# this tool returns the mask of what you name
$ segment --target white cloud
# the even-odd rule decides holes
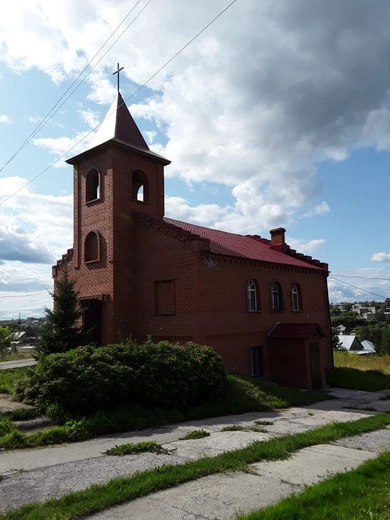
[[[79,113],[82,119],[90,128],[91,129],[93,129],[100,124],[102,120],[101,118],[101,114],[98,112],[94,111],[90,109],[84,109],[79,111]]]
[[[44,195],[33,192],[31,185],[25,186],[27,180],[20,177],[0,178],[0,191],[3,200],[20,189],[22,190],[1,205],[0,214],[2,221],[3,238],[5,232],[8,239],[15,240],[23,255],[28,251],[37,255],[41,254],[47,262],[49,255],[53,260],[66,251],[72,243],[73,221],[73,195],[63,196]],[[23,254],[23,243],[26,251]],[[23,258],[12,258],[22,260]]]
[[[65,160],[70,157],[78,154],[87,149],[91,144],[95,134],[89,130],[87,131],[78,132],[72,137],[68,137],[64,136],[56,138],[39,138],[32,140],[35,146],[45,149],[55,156],[53,167],[66,167]]]
[[[388,254],[384,252],[377,252],[379,253],[374,253],[371,258],[371,261],[376,262],[390,262],[390,253]]]
[[[1,123],[6,124],[11,124],[12,122],[11,118],[9,116],[2,114],[4,115],[0,115],[0,125]]]
[[[291,248],[296,250],[297,252],[311,255],[322,245],[326,243],[326,240],[322,239],[314,239],[309,241],[291,238],[287,236],[286,241],[290,246]]]
[[[32,123],[37,124],[41,122],[43,118],[42,118],[38,116],[28,116],[28,121]]]
[[[326,201],[312,207],[322,188],[315,165],[323,159],[344,160],[356,146],[374,146],[382,150],[390,147],[390,132],[388,126],[390,103],[388,88],[390,73],[379,64],[386,61],[390,38],[385,21],[390,17],[390,5],[382,3],[374,10],[364,1],[329,2],[297,0],[293,3],[249,0],[243,4],[237,3],[147,85],[152,91],[150,98],[131,106],[134,116],[150,119],[165,133],[168,141],[165,147],[154,143],[153,148],[173,160],[167,175],[177,175],[188,182],[218,182],[230,187],[236,200],[234,211],[265,225],[288,225],[300,216],[310,217],[330,212]],[[81,2],[60,0],[54,5],[47,0],[24,0],[11,5],[0,6],[0,59],[16,70],[38,68],[57,82],[74,77],[92,57],[129,11],[128,2],[103,0]],[[222,0],[215,0],[212,5],[205,0],[193,4],[172,0],[169,11],[161,4],[151,4],[120,38],[87,79],[90,84],[89,99],[102,104],[111,102],[115,93],[115,82],[111,76],[117,61],[126,66],[122,74],[135,83],[133,92],[154,73],[227,4]],[[72,136],[36,139],[34,143],[59,156],[85,135],[77,128]],[[95,121],[93,112],[82,115],[89,126]],[[126,21],[116,36],[132,21],[141,4]]]
[[[365,268],[350,270],[345,270],[335,274],[331,273],[328,279],[329,296],[330,302],[337,303],[337,302],[346,301],[350,302],[371,300],[382,301],[390,296],[390,268],[386,267],[377,267],[373,268]]]
[[[181,197],[167,197],[167,215],[236,232],[263,233],[279,225],[288,226],[298,218],[327,214],[330,210],[326,201],[317,204],[322,188],[317,169],[318,163],[326,158],[341,162],[356,148],[365,146],[383,150],[390,149],[390,97],[389,93],[390,71],[385,67],[390,41],[388,26],[390,3],[380,2],[375,9],[365,0],[275,2],[271,0],[238,2],[148,84],[149,99],[131,98],[133,115],[148,120],[164,134],[164,145],[153,140],[153,149],[173,161],[167,172],[168,176],[178,176],[189,184],[214,182],[226,185],[231,191],[234,200],[230,205],[204,204],[193,207]],[[21,0],[13,3],[0,2],[0,59],[14,71],[40,70],[56,82],[74,79],[130,10],[129,3],[122,0],[57,0]],[[152,3],[123,35],[88,78],[89,100],[101,104],[110,104],[115,94],[115,82],[111,75],[118,61],[126,67],[123,73],[132,83],[123,97],[128,97],[215,16],[226,4],[225,0],[186,2],[171,0],[169,11],[164,2]],[[75,145],[72,155],[84,150],[93,139],[77,144],[96,120],[94,113],[83,107],[83,125],[70,130],[61,137],[36,139],[34,143],[58,157]],[[321,239],[301,242],[296,239],[299,249],[312,250],[322,244]],[[36,226],[42,215],[31,212],[22,225]],[[372,261],[388,261],[388,253],[375,253]],[[17,195],[31,201],[34,194],[28,190]],[[133,14],[122,27],[131,22]]]
[[[324,200],[322,203],[314,207],[309,211],[305,214],[304,213],[303,217],[308,218],[317,215],[321,215],[329,213],[331,211],[329,206]]]
[[[42,315],[42,306],[52,307],[51,297],[47,294],[46,289],[52,290],[51,266],[73,243],[73,195],[61,196],[46,195],[35,193],[31,185],[25,186],[27,180],[20,177],[0,178],[0,191],[3,200],[21,188],[19,192],[0,206],[0,216],[2,224],[0,231],[0,318],[16,317],[20,311],[25,315]]]

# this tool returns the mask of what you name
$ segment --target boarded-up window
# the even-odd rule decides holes
[[[155,310],[156,314],[168,314],[170,315],[175,314],[175,287],[174,280],[165,280],[161,281],[155,281]]]

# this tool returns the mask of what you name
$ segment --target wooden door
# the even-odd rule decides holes
[[[322,388],[321,365],[320,353],[320,349],[319,342],[309,342],[310,364],[311,373],[312,389],[318,389]]]

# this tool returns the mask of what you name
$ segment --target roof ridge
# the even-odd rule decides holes
[[[312,257],[312,256],[297,252],[296,250],[291,248],[288,244],[284,244],[286,245],[280,250],[278,249],[280,252],[289,256],[296,258],[314,266],[319,267],[327,271],[328,271],[328,264],[321,261]],[[262,243],[269,245],[272,249],[271,241],[262,237],[258,235],[246,235],[247,237]]]
[[[204,238],[197,234],[186,230],[169,222],[164,219],[160,219],[143,213],[137,212],[133,212],[133,216],[135,216],[137,220],[142,221],[151,227],[160,230],[173,237],[178,238],[184,241],[187,239],[194,241],[198,241],[203,243],[206,246],[200,249],[208,249],[209,251],[210,239]]]

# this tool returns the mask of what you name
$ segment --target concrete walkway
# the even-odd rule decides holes
[[[293,493],[303,491],[304,486],[316,483],[327,478],[332,474],[346,471],[355,468],[364,462],[377,456],[376,451],[365,451],[330,445],[319,445],[301,450],[285,461],[263,462],[251,465],[251,473],[238,472],[225,474],[214,475],[147,496],[89,517],[90,520],[126,520],[133,517],[139,520],[216,520],[227,520],[234,519],[237,513],[247,513],[267,507],[276,503]],[[387,449],[390,449],[390,430],[386,430],[387,442]]]
[[[30,359],[24,359],[12,361],[8,361],[0,362],[0,370],[4,370],[18,368],[27,367],[32,366],[36,364],[36,360],[32,358],[28,358]]]
[[[0,482],[0,513],[33,502],[39,502],[90,486],[165,464],[181,464],[195,459],[241,448],[256,440],[265,440],[287,434],[303,432],[329,423],[355,420],[375,414],[371,409],[381,411],[390,410],[390,401],[384,399],[390,392],[369,393],[333,389],[329,392],[340,398],[305,407],[278,411],[247,414],[188,422],[164,428],[114,435],[73,444],[28,450],[18,450],[0,453],[0,475],[4,477]],[[98,518],[154,518],[159,519],[232,518],[237,510],[248,511],[274,502],[306,484],[328,476],[330,472],[341,471],[355,467],[384,449],[390,449],[390,430],[386,430],[343,442],[347,445],[317,446],[302,450],[287,461],[253,464],[253,474],[237,473],[207,477],[164,492],[154,494],[94,516]],[[121,457],[110,457],[103,454],[107,449],[130,442],[139,442],[154,439],[170,453],[158,455],[150,453]],[[211,433],[210,437],[189,441],[179,440],[188,432],[201,428]],[[247,431],[221,431],[224,426],[234,424],[243,426]],[[265,426],[256,425],[255,420],[268,421],[273,423]],[[261,427],[264,431],[253,431]]]

